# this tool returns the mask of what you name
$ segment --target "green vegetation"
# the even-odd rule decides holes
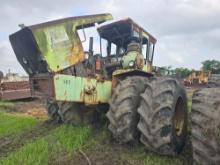
[[[164,66],[160,68],[160,71],[162,75],[173,75],[178,78],[184,78],[188,76],[193,70],[188,68],[184,68],[182,67],[173,69],[172,66]],[[206,71],[211,71],[212,74],[220,74],[220,61],[214,60],[207,60],[203,62],[202,63],[202,69]]]
[[[9,109],[16,107],[15,106],[13,102],[4,101],[0,101],[0,110]]]
[[[19,164],[32,165],[45,165],[52,161],[56,160],[59,156],[59,154],[64,153],[65,155],[65,159],[72,159],[71,155],[76,151],[80,149],[86,142],[90,134],[91,130],[89,127],[76,127],[64,125],[63,125],[59,127],[50,132],[49,131],[47,136],[30,143],[27,144],[16,152],[12,153],[7,157],[4,159],[0,161],[0,164],[5,165],[13,165],[17,163]]]
[[[43,139],[41,139],[34,142],[35,143],[30,143],[26,145],[15,153],[13,153],[6,158],[2,160],[0,160],[0,164],[3,165],[13,165],[17,164],[32,165],[46,165],[48,161],[48,152],[49,154],[48,146],[48,142]]]
[[[37,120],[35,118],[31,117],[23,116],[15,114],[10,114],[2,112],[0,112],[0,137],[12,134],[17,134],[21,132],[25,129],[29,128],[33,126],[37,123]]]
[[[11,147],[16,149],[9,150],[4,157],[0,157],[0,165],[12,165],[16,164],[35,165],[60,164],[79,164],[80,161],[86,164],[86,160],[81,152],[84,152],[92,162],[100,161],[98,163],[106,162],[112,164],[116,161],[119,164],[129,164],[152,165],[156,164],[173,165],[187,164],[188,162],[189,153],[184,153],[176,157],[171,157],[163,156],[145,151],[143,145],[132,147],[118,145],[111,141],[111,135],[105,126],[97,131],[93,132],[91,127],[87,126],[76,127],[69,125],[60,125],[59,127],[55,126],[46,133],[35,138],[31,136],[31,132],[26,138],[30,137],[24,141],[23,145],[15,145]],[[0,112],[0,137],[9,135],[20,136],[23,129],[33,130],[29,127],[31,127],[40,122],[34,118],[21,115]],[[188,108],[191,109],[191,99],[188,103]]]
[[[214,74],[220,74],[220,61],[214,60],[207,60],[203,62],[202,61],[202,66],[203,64],[202,68],[207,71],[210,71]]]
[[[161,67],[161,71],[162,75],[174,75],[178,78],[184,78],[188,76],[191,72],[193,70],[189,70],[191,69],[180,67],[182,68],[177,68],[173,69],[172,66],[163,66],[165,67]]]
[[[151,165],[178,165],[183,164],[181,159],[177,158],[179,157],[172,158],[164,156],[161,156],[157,154],[151,153],[146,153],[146,151],[141,147],[140,147],[129,153],[122,154],[122,159],[124,160],[126,160],[131,163],[129,164],[134,164]]]
[[[83,127],[76,127],[64,125],[61,126],[53,131],[51,135],[58,141],[56,142],[58,142],[64,146],[67,151],[74,151],[78,149],[83,146],[83,145],[87,139],[90,134],[91,130],[90,128],[85,126]]]

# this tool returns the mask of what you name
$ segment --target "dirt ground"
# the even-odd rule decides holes
[[[40,123],[33,128],[31,129],[25,130],[21,135],[17,136],[10,135],[5,137],[0,138],[0,158],[6,157],[9,153],[10,153],[17,150],[30,141],[34,141],[36,139],[40,137],[46,136],[48,132],[49,131],[57,127],[59,125],[52,123],[54,122],[46,121],[42,122],[44,123]]]
[[[7,106],[3,108],[8,112],[13,113],[21,113],[22,115],[26,115],[36,117],[38,119],[46,119],[48,117],[47,114],[46,105],[45,101],[37,99],[28,99],[24,100],[16,101],[11,102],[13,103],[13,106]]]

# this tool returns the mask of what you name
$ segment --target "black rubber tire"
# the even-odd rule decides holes
[[[54,101],[51,100],[47,100],[46,104],[47,112],[50,118],[57,123],[60,123],[61,122],[61,118],[58,112],[59,108],[58,104]]]
[[[106,115],[110,122],[108,127],[114,138],[120,143],[135,143],[138,139],[139,134],[137,128],[137,124],[139,120],[139,117],[137,113],[137,108],[139,104],[140,97],[140,93],[144,92],[146,82],[148,81],[148,78],[141,77],[137,76],[132,76],[134,77],[128,77],[124,80],[120,81],[120,82],[114,90],[113,93],[112,97],[109,102],[110,107]]]
[[[140,141],[144,144],[147,150],[158,153],[162,155],[175,155],[181,152],[185,144],[186,139],[187,135],[187,102],[186,93],[184,89],[176,79],[170,78],[165,78],[159,77],[161,78],[155,78],[147,84],[145,91],[141,96],[141,100],[140,105],[138,109],[138,112],[140,116],[140,120],[138,124],[138,128],[141,133]],[[182,132],[178,137],[177,135],[174,122],[175,122],[176,115],[180,117],[183,122],[181,128]]]
[[[79,112],[80,112],[81,108],[79,103],[65,102],[59,102],[59,108],[58,112],[60,116],[63,123],[66,124],[71,124],[77,126],[82,124],[83,122]]]
[[[193,160],[194,164],[201,164],[208,165],[206,164],[215,165],[219,165],[220,163],[220,88],[206,88],[195,92],[193,96],[192,109],[192,134],[193,156]]]
[[[59,104],[59,108],[58,112],[60,116],[63,123],[66,124],[71,124],[75,126],[83,125],[88,124],[95,124],[96,121],[97,123],[97,117],[98,119],[96,108],[94,107],[88,107],[81,103],[65,102],[60,102]]]
[[[216,87],[220,87],[220,74],[212,74],[208,82],[208,87],[211,88]]]

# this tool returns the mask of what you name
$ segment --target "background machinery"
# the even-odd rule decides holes
[[[132,143],[139,140],[151,151],[166,155],[175,155],[181,151],[185,143],[187,132],[187,102],[185,90],[176,79],[161,77],[156,77],[153,73],[152,65],[156,40],[153,36],[129,18],[100,26],[98,26],[97,30],[99,37],[96,41],[93,36],[87,39],[85,31],[104,22],[112,19],[111,14],[101,14],[88,16],[72,17],[48,22],[31,26],[25,26],[20,30],[10,36],[10,41],[14,51],[18,60],[30,77],[31,89],[32,96],[47,98],[48,102],[48,114],[57,121],[76,125],[88,122],[97,122],[94,118],[94,112],[107,112],[106,115],[109,120],[109,129],[116,140],[121,143]],[[109,106],[107,110],[105,105]],[[98,48],[98,51],[93,48]]]
[[[8,73],[4,76],[3,72],[0,71],[0,100],[14,100],[30,98],[31,96],[30,87],[28,77],[22,77],[17,74],[13,73]]]
[[[211,72],[210,71],[206,71],[200,70],[202,71],[197,71],[193,70],[189,76],[184,79],[184,85],[189,86],[207,85],[210,77],[211,76]]]

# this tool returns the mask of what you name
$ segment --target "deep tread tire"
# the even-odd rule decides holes
[[[108,127],[114,138],[120,143],[135,143],[138,139],[139,134],[137,128],[137,124],[139,120],[139,116],[137,113],[137,108],[139,104],[140,97],[140,93],[144,92],[145,86],[146,82],[147,84],[148,78],[134,76],[132,77],[128,77],[124,80],[121,81],[114,90],[113,93],[112,97],[109,102],[110,108],[106,115],[109,120],[110,123]]]
[[[59,109],[58,112],[60,116],[63,123],[67,124],[71,124],[77,126],[82,124],[82,119],[79,113],[81,109],[81,108],[79,103],[65,102],[61,102],[57,105],[59,105]]]
[[[81,125],[90,124],[96,124],[97,120],[97,112],[95,108],[93,107],[88,107],[81,103],[65,102],[59,102],[58,105],[59,105],[59,109],[58,112],[60,116],[63,123],[65,124],[69,124],[77,126]]]
[[[140,105],[138,109],[138,113],[140,114],[140,120],[138,124],[138,128],[141,133],[140,141],[144,144],[147,150],[158,153],[164,155],[175,155],[180,152],[184,147],[187,135],[187,103],[186,94],[184,88],[180,85],[178,81],[172,78],[155,78],[150,82],[148,83],[144,93],[141,96],[141,100]],[[183,120],[182,127],[182,132],[177,137],[174,121],[177,121],[175,116],[179,116],[179,118]],[[179,108],[175,108],[180,104]]]
[[[212,74],[208,82],[208,86],[209,88],[216,87],[220,87],[220,74]]]
[[[46,105],[47,111],[50,118],[54,121],[58,123],[62,122],[61,121],[61,119],[59,113],[58,114],[59,107],[57,103],[55,101],[47,100]]]
[[[193,156],[193,160],[194,164],[202,164],[206,165],[208,164],[215,165],[219,165],[220,163],[220,88],[206,88],[195,92],[193,96],[192,111],[192,134]]]

